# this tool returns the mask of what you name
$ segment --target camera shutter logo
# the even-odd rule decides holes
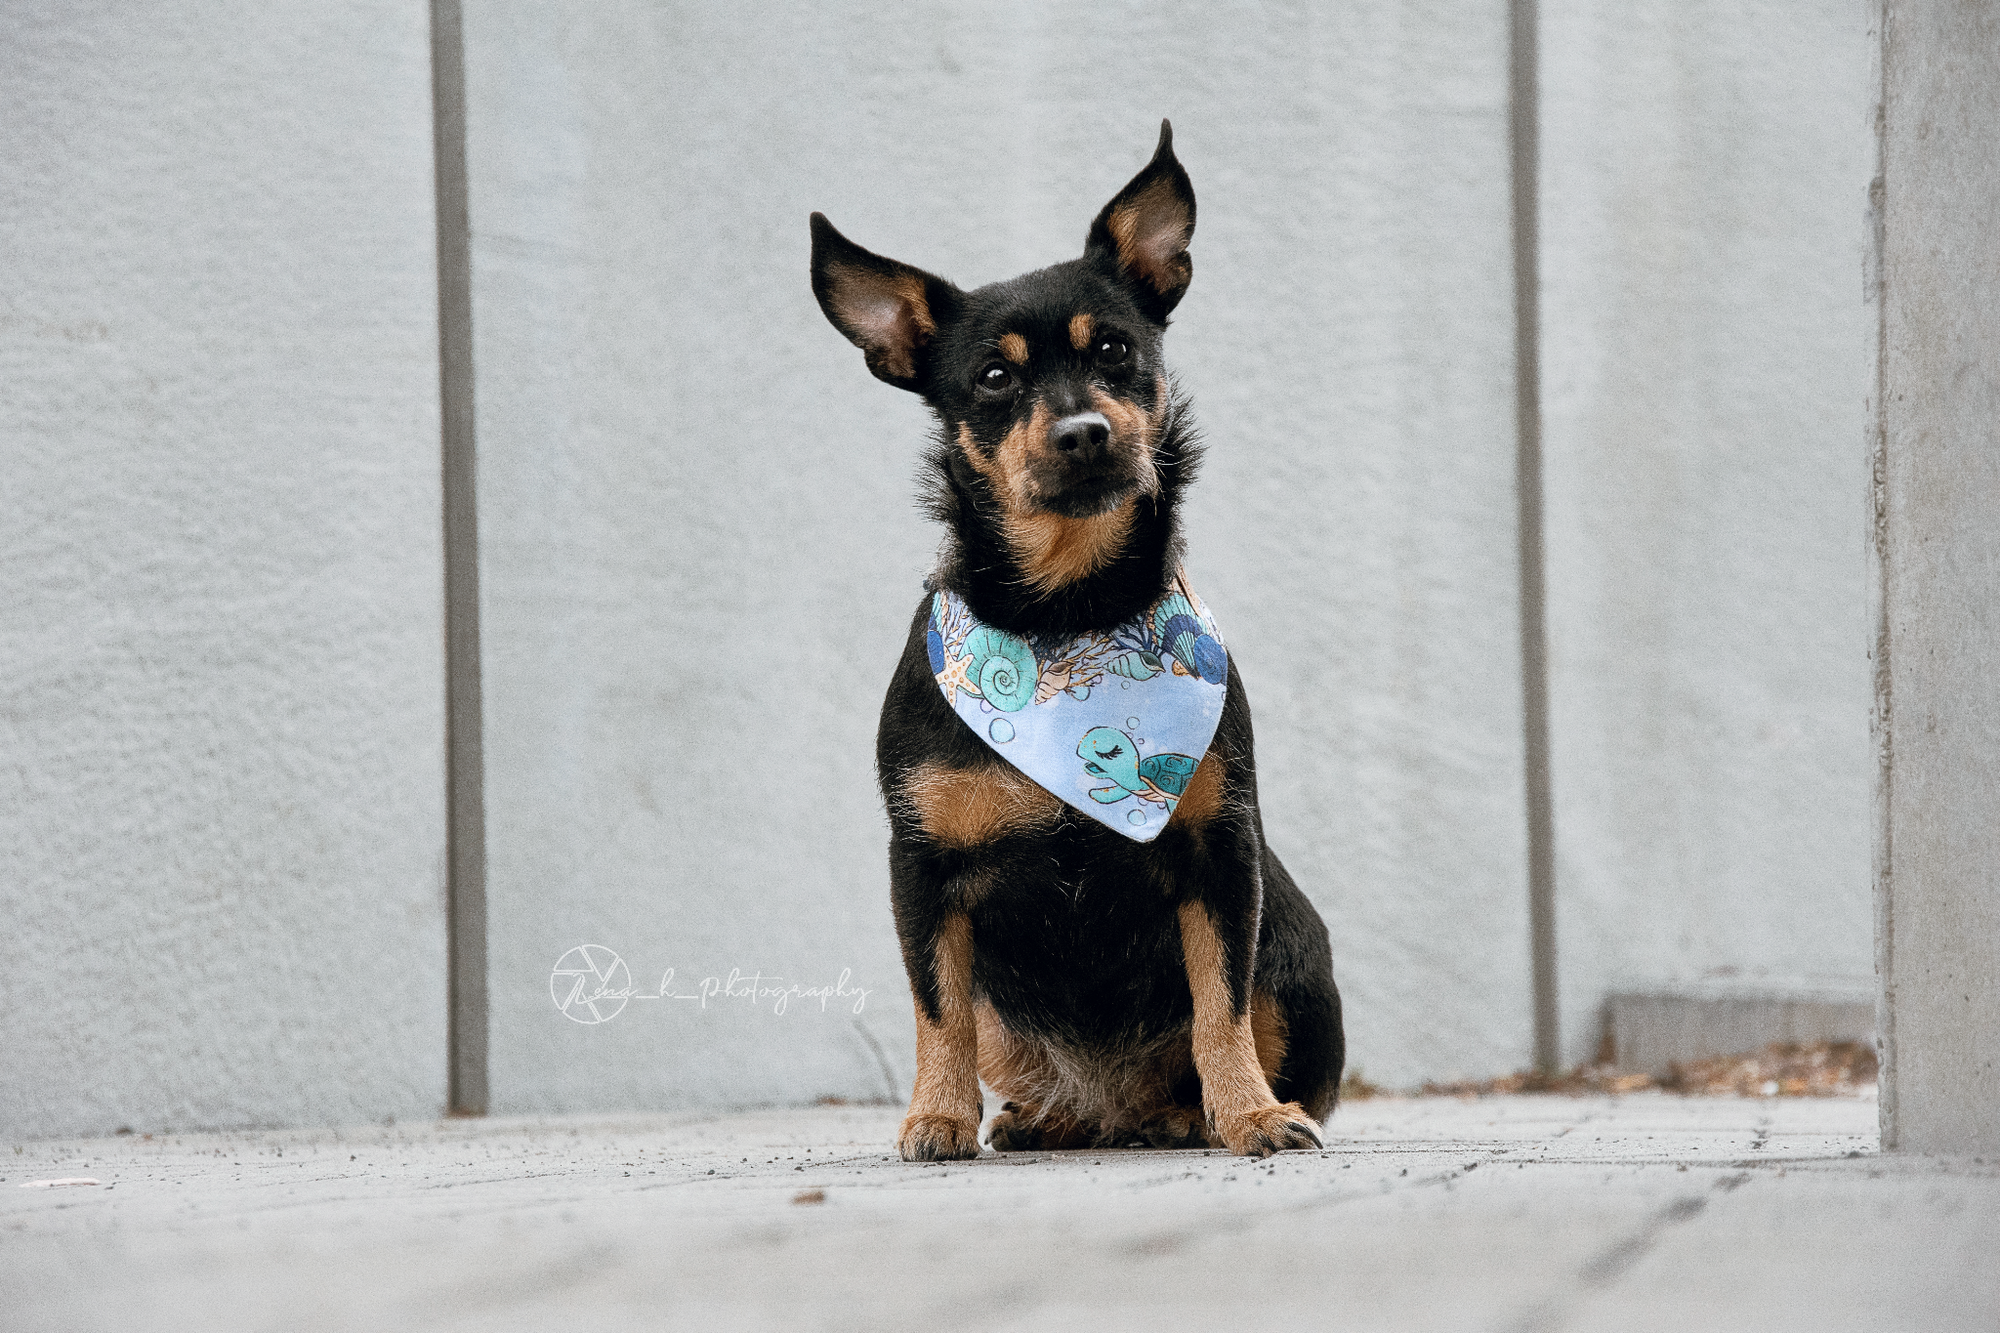
[[[585,1024],[603,1023],[617,1016],[627,1004],[631,988],[631,979],[626,964],[616,952],[608,947],[585,944],[571,949],[558,960],[550,978],[551,997],[559,1010],[571,1020]]]

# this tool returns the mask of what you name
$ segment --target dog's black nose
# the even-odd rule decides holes
[[[1093,463],[1104,454],[1109,441],[1110,427],[1107,418],[1099,412],[1085,412],[1067,416],[1054,423],[1049,432],[1050,444],[1060,453],[1079,463]]]

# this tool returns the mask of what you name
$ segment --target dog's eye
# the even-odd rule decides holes
[[[1004,392],[1013,386],[1015,374],[1006,367],[997,362],[985,368],[980,374],[977,381],[980,388],[993,392]]]
[[[1122,363],[1129,357],[1130,351],[1128,344],[1116,338],[1107,338],[1100,341],[1096,349],[1096,360],[1103,365],[1116,365]]]

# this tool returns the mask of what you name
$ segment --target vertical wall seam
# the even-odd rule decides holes
[[[1539,339],[1539,188],[1537,0],[1510,0],[1509,113],[1515,320],[1516,473],[1525,803],[1528,853],[1528,896],[1535,1066],[1545,1074],[1554,1073],[1561,1063],[1546,637]]]
[[[1874,304],[1872,410],[1867,428],[1869,457],[1869,536],[1867,545],[1871,674],[1871,749],[1874,758],[1872,868],[1877,988],[1878,1122],[1882,1148],[1891,1150],[1899,1145],[1895,1011],[1893,880],[1893,707],[1890,648],[1890,574],[1888,468],[1886,217],[1887,101],[1890,15],[1887,0],[1871,3],[1873,99],[1872,131],[1874,159],[1869,188],[1863,297]]]
[[[462,12],[460,0],[431,0],[439,325],[446,663],[448,1017],[448,1108],[454,1114],[484,1114],[488,1108],[488,1030],[483,762],[474,398]]]

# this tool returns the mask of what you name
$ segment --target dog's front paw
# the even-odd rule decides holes
[[[899,1153],[904,1161],[942,1161],[975,1158],[980,1154],[977,1122],[941,1114],[912,1113],[902,1123],[898,1141]]]
[[[1274,1104],[1247,1112],[1218,1117],[1216,1129],[1231,1153],[1260,1157],[1291,1149],[1317,1149],[1323,1146],[1315,1122],[1298,1103]]]

